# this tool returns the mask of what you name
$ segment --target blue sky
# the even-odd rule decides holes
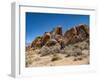
[[[61,25],[62,29],[63,27],[63,32],[64,32],[68,29],[76,25],[82,24],[86,24],[89,25],[89,15],[82,15],[68,14],[59,14],[45,13],[40,13],[26,12],[26,43],[30,43],[36,38],[34,37],[41,36],[45,33],[43,32],[48,32],[52,30],[52,29],[58,25]]]

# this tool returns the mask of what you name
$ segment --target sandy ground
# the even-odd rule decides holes
[[[26,52],[27,57],[26,55],[26,61],[27,59],[26,63],[26,67],[35,67],[50,66],[56,66],[71,65],[78,65],[89,64],[89,56],[83,56],[83,55],[75,57],[73,56],[69,56],[69,57],[65,55],[67,54],[63,54],[59,53],[55,56],[53,55],[42,56],[41,58],[40,54],[37,54],[35,53],[39,51],[37,49],[36,51],[32,52],[34,51]],[[27,62],[28,60],[28,64]]]

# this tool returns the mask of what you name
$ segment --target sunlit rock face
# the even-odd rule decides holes
[[[60,26],[58,26],[52,30],[51,33],[51,37],[54,38],[55,38],[56,35],[62,36],[62,27]]]
[[[32,41],[34,42],[31,43],[31,48],[40,47],[41,47],[42,39],[44,37],[39,36],[35,38],[36,39]]]
[[[62,35],[62,27],[58,26],[54,29],[55,36],[56,35]]]
[[[87,25],[81,24],[79,25],[74,27],[70,29],[64,33],[65,44],[70,44],[74,43],[85,40],[85,39],[89,38],[89,27]]]

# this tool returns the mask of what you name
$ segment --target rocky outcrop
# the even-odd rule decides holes
[[[46,42],[50,40],[51,38],[51,33],[49,32],[45,32],[42,39],[42,46],[46,44]]]
[[[58,26],[59,27],[54,28],[53,31],[49,32],[45,32],[43,36],[42,37],[40,36],[38,37],[32,42],[31,47],[41,47],[45,45],[48,45],[49,46],[55,43],[55,42],[51,40],[55,40],[57,44],[57,40],[59,43],[60,39],[62,39],[63,38],[62,33],[62,28]]]
[[[73,44],[71,44],[67,46],[62,50],[61,51],[62,54],[66,54],[68,56],[72,56],[76,57],[81,55],[84,56],[84,55],[87,56],[89,55],[89,44],[86,40],[84,41]]]
[[[61,26],[57,26],[57,27],[52,30],[54,31],[51,31],[52,38],[55,38],[56,35],[61,35],[62,37],[62,27]]]
[[[88,38],[89,38],[89,29],[87,25],[80,24],[82,25],[78,25],[77,27],[72,28],[64,33],[65,44],[68,45],[66,44],[71,44],[82,41]]]
[[[42,39],[44,37],[39,36],[35,38],[35,39],[31,44],[31,48],[41,47]]]
[[[54,39],[50,39],[50,41],[49,39],[45,45],[46,46],[51,47],[49,46],[53,46],[57,44],[57,41]]]
[[[57,65],[57,66],[62,64],[62,65],[66,64],[66,65],[70,64],[68,65],[79,64],[77,65],[82,64],[89,64],[90,62],[89,60],[90,58],[89,50],[90,51],[89,45],[90,47],[89,38],[89,27],[87,25],[81,24],[80,25],[73,27],[65,32],[63,34],[62,30],[63,29],[59,26],[54,29],[50,32],[46,32],[41,36],[36,37],[33,41],[30,46],[26,47],[26,67],[39,66],[49,65],[50,66]]]
[[[74,27],[68,30],[64,33],[64,36],[62,32],[62,27],[58,26],[55,28],[50,32],[45,32],[43,36],[40,36],[38,37],[32,42],[31,47],[39,47],[39,48],[44,46],[48,46],[48,47],[56,44],[57,43],[61,46],[61,50],[62,49],[67,45],[76,43],[87,39],[88,38],[89,40],[89,27],[88,26],[84,24],[80,24],[80,25]]]

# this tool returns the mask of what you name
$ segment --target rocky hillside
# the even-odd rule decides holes
[[[88,26],[84,24],[79,24],[81,25],[78,25],[70,29],[65,31],[65,32],[62,31],[62,27],[60,26],[55,27],[52,31],[48,32],[46,32],[41,36],[36,37],[34,41],[32,42],[30,46],[26,47],[26,65],[27,67],[32,66],[42,66],[49,65],[50,67],[51,63],[53,65],[58,65],[63,64],[61,65],[67,64],[69,63],[70,65],[73,64],[88,64],[89,62],[89,28]],[[47,57],[48,55],[47,61],[50,61],[46,64],[43,63],[46,63],[44,58]],[[81,62],[77,63],[74,61],[78,61],[76,60],[81,60]],[[72,58],[70,57],[74,57],[71,59],[69,59],[69,62],[65,59]],[[35,58],[40,60],[36,61],[34,60]],[[58,61],[57,63],[54,63],[54,61]],[[40,61],[42,64],[43,65],[39,64],[39,63]],[[36,55],[37,55],[36,57],[32,57]],[[70,61],[71,61],[73,62],[70,63]],[[63,57],[63,58],[61,57],[62,55]],[[64,59],[66,60],[62,61]],[[85,61],[83,60],[84,58],[85,60]],[[61,62],[59,62],[60,59]],[[42,60],[44,62],[41,62]]]
[[[55,28],[51,31],[50,32],[46,32],[42,35],[44,36],[37,36],[33,42],[31,43],[30,47],[35,49],[36,48],[42,48],[44,46],[50,46],[54,45],[58,43],[62,48],[67,45],[69,44],[73,44],[84,40],[88,38],[89,38],[89,27],[87,25],[81,24],[79,25],[74,27],[68,30],[64,33],[62,31],[62,27],[59,26]]]

